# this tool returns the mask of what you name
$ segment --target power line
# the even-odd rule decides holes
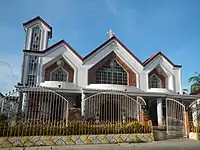
[[[0,63],[4,64],[8,66],[10,71],[13,77],[14,76],[15,76],[12,68],[10,64],[6,62],[2,61],[0,61]]]

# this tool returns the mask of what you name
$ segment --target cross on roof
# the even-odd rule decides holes
[[[111,38],[116,34],[111,30],[113,29],[109,29],[109,31],[107,33],[108,37]]]

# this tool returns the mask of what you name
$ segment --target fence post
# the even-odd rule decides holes
[[[146,116],[145,118],[145,112],[146,106],[144,104],[142,107],[141,119],[142,123],[143,126],[145,124],[145,120]]]
[[[189,107],[186,107],[185,112],[185,126],[186,136],[189,137],[190,127],[189,114]]]

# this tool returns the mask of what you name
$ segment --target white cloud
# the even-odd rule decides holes
[[[118,6],[115,0],[105,0],[105,3],[109,11],[115,16],[117,16],[119,11],[118,8]]]

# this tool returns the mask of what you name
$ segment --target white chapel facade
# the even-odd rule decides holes
[[[176,94],[183,95],[181,76],[181,66],[173,63],[161,52],[159,52],[145,60],[147,61],[142,62],[119,40],[111,30],[107,33],[108,37],[107,41],[103,43],[85,57],[80,56],[66,41],[62,40],[51,46],[48,45],[48,41],[52,36],[52,27],[39,17],[37,17],[23,24],[26,33],[22,67],[21,86],[42,86],[57,90],[67,97],[70,102],[76,99],[80,99],[81,103],[83,105],[84,93],[94,93],[94,91],[103,90],[110,90],[125,91],[130,95],[135,95],[138,93],[147,97],[145,100],[147,102],[150,96],[155,102],[157,110],[157,120],[158,124],[162,124],[162,118],[163,114],[162,105],[162,100],[158,95],[162,96],[167,94],[178,95]],[[81,105],[81,109],[85,108]],[[79,98],[76,98],[77,94]]]
[[[109,33],[109,39],[85,57],[81,57],[68,43],[63,40],[49,47],[48,46],[48,39],[51,38],[52,28],[45,22],[40,18],[38,17],[25,23],[24,24],[26,35],[23,64],[22,79],[22,84],[28,84],[29,86],[40,85],[48,86],[48,82],[46,82],[45,77],[45,69],[57,62],[57,68],[60,68],[56,71],[59,75],[59,71],[63,72],[63,78],[59,77],[55,78],[56,70],[52,70],[49,81],[51,86],[56,88],[60,84],[56,81],[65,81],[65,84],[61,84],[61,88],[68,88],[67,84],[70,83],[83,88],[90,87],[88,79],[89,72],[91,68],[104,59],[110,55],[114,55],[122,63],[126,64],[126,67],[132,71],[135,75],[135,82],[131,86],[130,79],[130,73],[129,75],[126,69],[126,77],[122,77],[120,80],[126,80],[118,83],[113,83],[109,81],[111,85],[118,85],[129,86],[127,87],[133,86],[139,89],[150,93],[152,88],[158,88],[151,91],[157,92],[162,91],[161,89],[165,89],[167,93],[168,92],[173,92],[182,94],[181,73],[181,65],[175,65],[165,56],[160,52],[148,58],[145,62],[141,62],[127,47],[125,47],[113,33]],[[70,74],[67,70],[63,68],[64,62],[68,64],[73,71],[73,78],[71,81],[69,78]],[[106,82],[102,77],[102,81],[97,80],[97,83],[92,84],[100,84],[95,86],[103,88]],[[119,65],[119,67],[124,68],[118,61],[110,62],[115,65]],[[31,70],[30,66],[34,68]],[[98,78],[98,74],[102,73],[98,73],[96,78]],[[118,88],[113,86],[116,90]],[[92,87],[95,85],[90,86]]]

